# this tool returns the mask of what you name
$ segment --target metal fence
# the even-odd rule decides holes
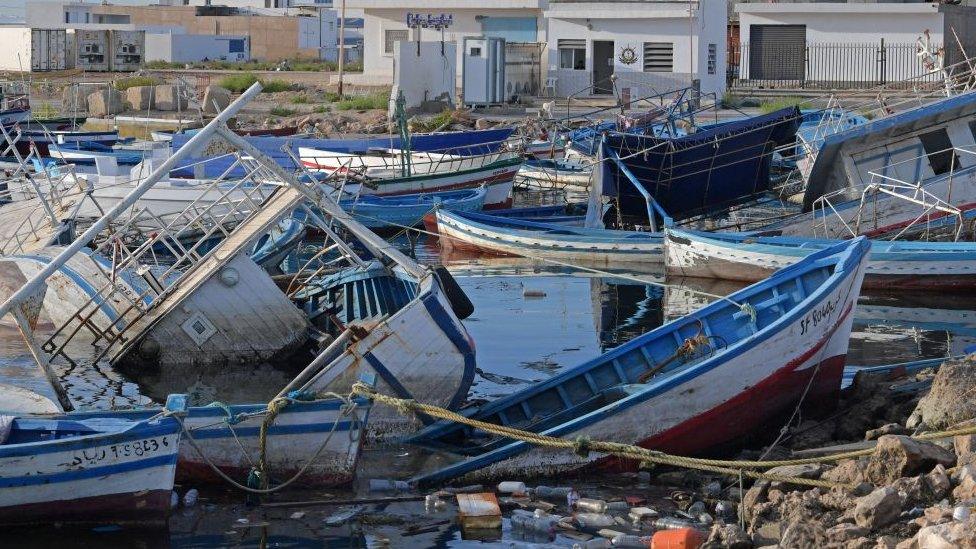
[[[510,99],[515,96],[540,96],[542,85],[542,55],[545,44],[532,42],[505,42],[505,63],[506,99]]]
[[[872,87],[912,79],[912,83],[941,81],[941,76],[925,68],[917,56],[918,46],[914,43],[886,44],[883,39],[877,43],[809,43],[804,45],[784,44],[767,44],[751,49],[749,44],[730,46],[728,54],[728,87],[733,88],[753,88],[758,87],[779,88],[852,89]]]

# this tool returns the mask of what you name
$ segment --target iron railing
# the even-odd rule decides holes
[[[886,43],[883,38],[879,43],[809,43],[802,45],[777,44],[773,47],[753,48],[749,43],[729,46],[727,79],[729,88],[802,88],[825,89],[858,89],[912,79],[913,83],[923,76],[933,82],[941,81],[941,77],[925,67],[919,59],[917,43]]]

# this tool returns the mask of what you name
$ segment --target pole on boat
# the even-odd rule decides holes
[[[311,202],[329,216],[341,223],[351,232],[375,255],[388,257],[418,279],[423,279],[428,272],[416,262],[398,250],[394,246],[354,219],[344,210],[316,183],[313,188],[318,192],[314,192],[276,162],[268,157],[255,146],[225,126],[217,128],[216,132],[286,183],[298,190]]]
[[[136,202],[161,179],[168,176],[169,172],[181,161],[205,142],[246,104],[260,92],[262,87],[259,83],[255,83],[203,128],[189,139],[184,145],[158,167],[144,180],[140,183],[123,199],[100,218],[90,227],[12,295],[0,305],[0,318],[6,316],[12,308],[34,294],[47,279],[90,242],[113,221]]]

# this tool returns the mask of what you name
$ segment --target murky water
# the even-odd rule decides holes
[[[619,274],[601,276],[514,258],[441,257],[435,242],[422,238],[414,250],[419,259],[447,264],[476,307],[476,313],[465,322],[477,345],[478,372],[471,398],[488,399],[510,393],[591,358],[708,302],[697,290],[726,295],[742,285],[717,281],[669,281],[672,287],[640,284]],[[241,546],[296,547],[357,547],[375,545],[385,538],[400,546],[460,546],[483,542],[465,541],[452,521],[454,507],[428,514],[421,501],[370,507],[361,518],[339,526],[330,526],[326,520],[339,510],[333,507],[303,508],[301,518],[290,518],[297,508],[267,510],[243,505],[243,497],[212,488],[204,489],[200,506],[178,511],[165,530],[150,532],[104,529],[66,534],[49,528],[25,532],[13,541],[6,537],[1,546],[64,546],[68,539],[78,546],[199,547]],[[976,296],[906,294],[861,296],[849,356],[849,364],[870,365],[958,354],[976,343]],[[61,376],[77,405],[102,408],[148,403],[140,386],[102,364],[61,367]],[[358,487],[345,491],[301,492],[277,498],[304,500],[365,496],[361,479],[409,475],[413,448],[364,452]],[[42,389],[44,384],[14,329],[0,325],[0,381]],[[652,495],[654,488],[637,486],[632,477],[590,475],[570,481],[592,495]],[[626,276],[661,281],[661,276],[651,271]],[[525,290],[544,293],[544,297],[525,297]],[[248,377],[260,378],[262,372],[247,372]],[[512,539],[507,529],[500,544]]]

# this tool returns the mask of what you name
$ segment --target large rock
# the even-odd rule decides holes
[[[822,474],[822,479],[842,483],[858,484],[867,480],[867,469],[869,461],[867,458],[842,460],[833,468]]]
[[[231,92],[224,88],[214,85],[210,85],[205,90],[203,98],[203,113],[215,115],[225,109],[231,103]]]
[[[934,379],[929,393],[921,399],[906,424],[908,428],[926,427],[930,429],[946,429],[955,424],[976,418],[976,386],[976,355],[970,355],[963,359],[957,360],[948,360],[942,364]]]
[[[121,93],[117,90],[113,88],[106,88],[88,95],[87,100],[88,113],[92,116],[106,116],[116,114],[124,111],[125,105]]]
[[[965,522],[956,521],[949,523],[935,525],[920,529],[914,539],[914,546],[923,549],[951,549],[976,547],[976,515]]]
[[[940,464],[934,467],[933,470],[924,477],[924,481],[929,491],[935,499],[941,499],[945,497],[951,488],[951,482],[944,466]]]
[[[775,467],[766,471],[766,474],[783,477],[792,477],[806,479],[819,479],[826,467],[818,463],[809,464],[789,465]],[[773,481],[771,488],[781,490],[788,486],[795,487],[798,486],[785,482]]]
[[[882,487],[859,499],[854,511],[854,519],[858,526],[871,530],[885,526],[897,520],[901,511],[902,501],[896,489],[889,487]]]
[[[891,483],[902,477],[929,471],[936,465],[952,466],[955,461],[955,455],[941,446],[928,442],[915,440],[905,436],[893,435],[884,435],[878,439],[878,443],[869,459],[865,473],[870,481],[878,485]]]
[[[146,110],[155,108],[155,86],[134,86],[125,90],[125,97],[130,109],[139,110]]]
[[[823,526],[819,523],[815,521],[801,520],[795,520],[788,525],[783,531],[780,546],[786,548],[799,547],[823,547],[827,542],[827,534]]]
[[[770,485],[770,481],[760,480],[755,483],[744,495],[740,504],[740,513],[746,522],[751,522],[756,515],[755,508],[758,505],[766,501]]]
[[[953,498],[958,502],[976,499],[976,465],[968,464],[957,470],[955,478],[959,484],[952,491]]]
[[[167,85],[159,85],[155,86],[155,97],[156,109],[162,111],[182,111],[188,109],[188,104],[187,99],[180,94],[178,86],[166,84]]]

